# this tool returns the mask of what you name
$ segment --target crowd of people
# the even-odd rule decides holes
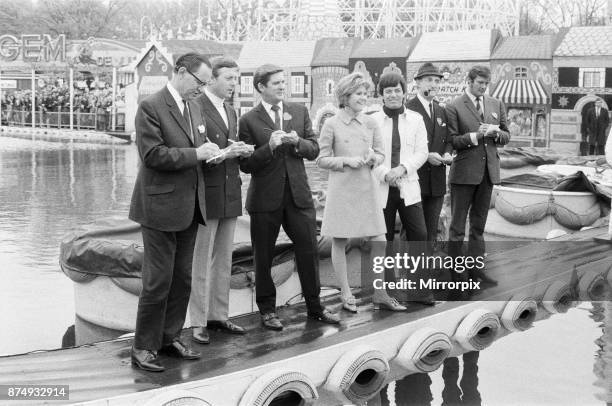
[[[111,108],[113,104],[113,91],[108,83],[104,88],[95,87],[91,89],[86,85],[74,88],[73,111],[81,114],[94,113],[99,116],[96,121],[102,124],[98,129],[105,129],[110,120]],[[37,121],[42,125],[49,124],[50,120],[57,125],[57,113],[70,113],[70,90],[66,84],[50,84],[37,90],[35,97],[35,109],[37,113]],[[31,122],[32,106],[32,89],[21,89],[13,91],[3,91],[0,100],[3,124],[9,123],[14,125],[27,124]],[[124,89],[121,84],[116,94],[116,101],[115,106],[121,110],[125,104],[125,96]],[[65,124],[69,122],[67,114],[61,121]]]
[[[365,113],[370,81],[357,71],[341,79],[335,88],[339,112],[325,121],[319,137],[314,133],[306,106],[284,101],[285,85],[283,68],[272,64],[261,65],[254,73],[253,84],[262,102],[238,119],[228,102],[238,82],[238,65],[231,59],[220,57],[210,60],[193,52],[177,58],[171,79],[165,87],[140,103],[136,116],[136,143],[142,161],[132,195],[129,218],[142,225],[144,252],[142,271],[143,288],[140,295],[131,359],[134,366],[152,372],[164,371],[159,354],[190,360],[200,359],[201,353],[181,340],[181,331],[189,310],[193,326],[191,340],[201,345],[210,343],[209,328],[232,334],[245,334],[249,331],[229,320],[228,311],[233,241],[237,217],[242,215],[240,171],[251,175],[245,207],[249,214],[255,269],[256,301],[264,328],[277,331],[285,328],[276,308],[276,290],[271,274],[276,242],[281,226],[292,241],[296,267],[310,320],[336,325],[341,323],[340,311],[335,313],[321,304],[316,214],[303,160],[309,160],[330,171],[321,235],[332,238],[332,265],[341,290],[342,308],[349,312],[358,312],[358,304],[347,281],[346,244],[350,238],[369,239],[378,256],[393,256],[396,235],[395,218],[399,214],[409,255],[415,258],[431,251],[446,190],[446,167],[450,165],[452,219],[449,234],[449,257],[462,257],[467,221],[469,215],[468,256],[484,256],[484,231],[493,185],[500,182],[500,163],[496,148],[510,142],[504,103],[485,94],[492,74],[486,66],[474,66],[469,72],[466,93],[444,107],[434,101],[443,74],[431,63],[424,64],[415,76],[418,95],[406,103],[407,87],[402,74],[393,71],[382,74],[377,85],[384,109],[371,115]],[[405,311],[408,305],[436,305],[431,289],[419,289],[394,295],[378,287],[371,299],[376,310]],[[472,268],[463,273],[450,272],[455,283],[497,284],[482,268]],[[410,279],[427,277],[419,269],[405,276]],[[391,268],[383,277],[390,282],[397,277]]]

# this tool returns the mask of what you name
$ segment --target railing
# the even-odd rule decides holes
[[[82,130],[112,131],[112,116],[110,112],[99,108],[97,112],[82,112],[77,110],[73,112],[73,129]],[[45,128],[66,129],[70,128],[70,111],[44,111],[40,110],[36,112],[35,123],[35,128]],[[1,124],[15,126],[31,127],[32,119],[32,112],[28,110],[21,110],[3,109],[1,112]],[[115,115],[115,131],[125,131],[125,113],[118,111]]]

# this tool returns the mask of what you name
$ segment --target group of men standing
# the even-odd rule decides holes
[[[320,154],[306,106],[283,101],[285,88],[283,68],[273,65],[262,65],[254,74],[254,86],[263,101],[238,120],[234,109],[227,102],[238,82],[238,67],[234,61],[221,57],[211,60],[196,53],[187,53],[176,60],[171,80],[163,89],[140,103],[136,117],[136,142],[141,159],[128,218],[141,224],[144,247],[142,274],[143,288],[140,296],[131,358],[134,365],[146,371],[164,371],[158,352],[184,359],[198,359],[201,355],[182,341],[180,335],[188,310],[193,327],[192,340],[201,344],[209,343],[208,329],[217,329],[232,334],[246,334],[244,329],[228,320],[228,311],[233,241],[237,217],[242,214],[240,170],[252,175],[245,204],[250,217],[256,276],[256,299],[264,328],[281,331],[284,325],[276,313],[276,294],[271,272],[274,249],[281,225],[294,244],[296,266],[308,312],[308,317],[322,323],[339,324],[339,317],[321,305],[315,211],[303,159],[314,160]],[[483,233],[493,184],[499,183],[499,159],[495,147],[508,143],[506,113],[502,103],[484,94],[491,74],[486,67],[475,67],[470,71],[466,93],[444,109],[433,100],[442,76],[433,64],[424,64],[416,75],[418,94],[406,107],[422,115],[427,130],[428,158],[419,173],[427,239],[435,238],[441,208],[446,189],[446,166],[452,163],[450,175],[453,218],[450,233],[450,240],[463,242],[468,212],[470,217],[470,254],[484,251]],[[458,152],[453,162],[450,153],[453,149]],[[473,278],[488,279],[482,273]]]

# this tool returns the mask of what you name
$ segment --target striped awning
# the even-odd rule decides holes
[[[491,95],[494,97],[500,99],[507,104],[546,104],[549,102],[548,97],[541,84],[538,80],[516,79],[511,80],[501,80]]]

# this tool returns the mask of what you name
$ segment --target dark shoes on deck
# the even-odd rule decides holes
[[[208,322],[206,327],[194,327],[192,334],[192,340],[197,343],[202,344],[210,344],[210,339],[208,329],[225,332],[225,333],[232,334],[242,335],[246,334],[246,330],[242,327],[235,324],[228,320],[223,321],[219,320],[212,320]]]
[[[156,351],[143,350],[132,348],[131,355],[131,361],[133,365],[143,370],[153,372],[163,372],[165,369],[159,362],[158,356]]]
[[[143,370],[153,372],[163,372],[166,368],[160,363],[157,351],[147,350],[143,350],[132,347],[131,354],[131,361],[133,365]],[[195,360],[201,357],[200,353],[185,346],[180,340],[176,339],[171,343],[161,348],[159,352],[169,356],[189,360]]]
[[[330,312],[330,311],[324,308],[320,313],[308,313],[308,318],[314,320],[324,323],[331,324],[340,324],[340,319],[338,315]],[[262,316],[262,324],[265,328],[276,331],[280,331],[283,329],[283,325],[278,317],[276,313],[263,313]]]

